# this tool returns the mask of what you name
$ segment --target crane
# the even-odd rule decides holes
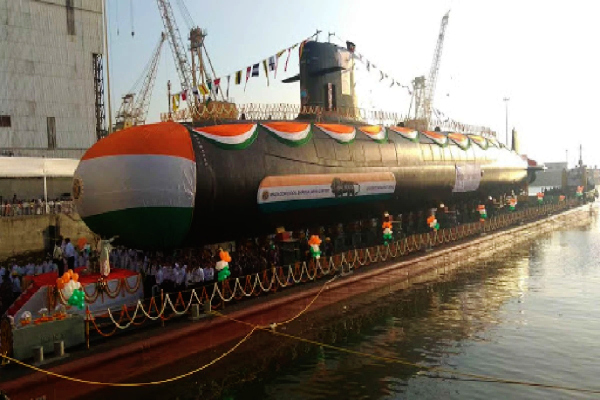
[[[131,126],[144,124],[146,119],[147,114],[155,81],[162,48],[166,38],[165,32],[163,32],[158,43],[153,51],[152,56],[139,78],[127,94],[122,97],[122,103],[116,117],[116,121],[115,130],[120,130]],[[139,91],[136,89],[140,87]]]
[[[201,112],[206,106],[198,103],[198,101],[201,95],[203,103],[206,99],[206,94],[202,93],[198,93],[198,97],[196,96],[198,84],[207,85],[212,81],[216,74],[204,43],[204,39],[206,36],[206,31],[194,25],[188,10],[182,0],[178,2],[181,12],[190,31],[189,35],[191,56],[191,66],[186,53],[186,49],[181,38],[181,35],[169,0],[157,0],[157,4],[162,18],[164,27],[167,33],[167,37],[172,51],[179,77],[182,90],[188,91],[188,95],[186,99],[191,118],[196,121],[202,113]],[[215,89],[214,92],[225,104],[226,102],[223,92]],[[209,74],[204,61],[205,56],[212,74]],[[235,114],[235,110],[231,111]]]
[[[441,23],[437,42],[428,78],[426,81],[423,76],[415,78],[413,82],[414,89],[413,94],[413,102],[411,102],[411,107],[414,101],[415,111],[415,122],[425,124],[427,130],[431,115],[437,80],[441,59],[446,28],[448,23],[449,15],[449,10],[443,17]]]

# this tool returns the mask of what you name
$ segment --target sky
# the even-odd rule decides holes
[[[225,77],[247,67],[299,42],[320,30],[319,41],[328,41],[328,32],[336,33],[331,42],[341,43],[337,38],[354,42],[357,50],[394,79],[408,86],[415,76],[428,75],[443,15],[450,10],[434,102],[434,106],[453,119],[464,123],[489,126],[505,141],[507,105],[509,130],[516,127],[521,143],[521,153],[542,162],[565,161],[567,150],[570,166],[578,159],[579,145],[583,144],[583,159],[589,165],[600,165],[600,135],[594,117],[599,104],[596,93],[600,93],[600,57],[597,50],[600,26],[597,22],[600,4],[594,1],[574,0],[568,2],[532,0],[430,0],[426,1],[386,0],[252,0],[171,0],[182,38],[187,45],[188,29],[177,5],[184,2],[195,24],[208,31],[206,45],[218,76]],[[143,72],[164,27],[155,0],[107,0],[109,33],[111,95],[114,118],[123,94],[127,93]],[[292,52],[287,73],[280,66],[276,82],[260,78],[251,79],[245,91],[242,86],[231,86],[230,95],[238,103],[300,103],[298,83],[284,84],[279,81],[298,72],[298,53]],[[363,66],[358,65],[359,106],[402,113],[408,113],[410,98],[406,90],[379,83],[377,76],[367,74]],[[179,90],[179,80],[170,48],[165,42],[146,123],[158,121],[161,112],[167,112],[167,79],[172,81],[174,91]]]

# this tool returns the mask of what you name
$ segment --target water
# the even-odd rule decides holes
[[[338,337],[328,341],[341,347],[373,355],[397,357],[421,365],[510,379],[600,390],[600,345],[600,229],[595,222],[587,227],[555,232],[502,256],[487,264],[477,266],[448,278],[446,282],[427,286],[409,293],[395,293],[371,307],[367,316],[349,328],[327,328]],[[263,373],[262,379],[224,390],[222,399],[430,399],[446,398],[491,399],[522,398],[535,399],[595,398],[599,395],[497,383],[474,382],[464,378],[448,379],[433,373],[420,373],[413,367],[379,361],[365,356],[343,353],[336,350],[312,346],[310,350],[293,361],[288,361],[280,370]]]

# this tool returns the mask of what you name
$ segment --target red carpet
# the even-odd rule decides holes
[[[8,310],[8,315],[14,316],[16,312],[22,308],[25,303],[41,288],[44,286],[56,286],[56,281],[58,278],[58,273],[54,272],[42,274],[30,278],[32,283],[17,299]],[[88,284],[95,283],[100,278],[100,274],[82,275],[81,272],[84,268],[76,268],[75,270],[79,275],[79,282],[84,286]],[[127,278],[138,274],[135,272],[123,269],[111,269],[111,272],[108,278],[108,280]]]

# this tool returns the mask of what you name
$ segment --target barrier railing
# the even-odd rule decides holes
[[[213,309],[223,308],[226,303],[271,292],[276,292],[281,289],[341,273],[349,272],[365,266],[398,258],[426,248],[435,247],[484,233],[502,229],[521,222],[527,222],[548,214],[564,210],[577,204],[577,201],[570,200],[556,204],[547,204],[493,217],[483,222],[470,223],[429,233],[415,234],[396,241],[389,245],[380,245],[359,249],[354,249],[315,261],[301,262],[286,266],[276,267],[256,273],[185,291],[161,294],[144,301],[140,300],[133,306],[128,307],[124,306],[92,314],[88,311],[86,317],[87,324],[103,337],[109,337],[119,331],[144,324],[147,320],[164,322],[171,318],[189,313],[192,305],[204,306],[208,305]]]
[[[72,201],[46,202],[42,201],[40,202],[24,202],[1,204],[0,207],[0,218],[6,217],[25,216],[34,216],[54,214],[66,214],[71,215],[74,211],[74,205]]]
[[[291,120],[301,117],[318,122],[322,120],[344,122],[358,122],[388,126],[395,125],[401,122],[411,126],[416,122],[405,115],[396,112],[373,110],[351,107],[340,107],[330,110],[325,107],[316,105],[305,105],[285,103],[265,104],[256,103],[238,104],[219,102],[214,102],[202,107],[193,115],[187,108],[168,113],[161,113],[160,117],[162,122],[170,120],[185,122],[190,122],[194,120],[204,120],[216,122],[220,120],[255,120],[259,121],[266,120]],[[466,124],[448,119],[429,119],[429,130],[438,127],[442,130],[477,134],[495,137],[496,133],[488,127],[483,126]],[[424,127],[419,129],[428,129]]]

